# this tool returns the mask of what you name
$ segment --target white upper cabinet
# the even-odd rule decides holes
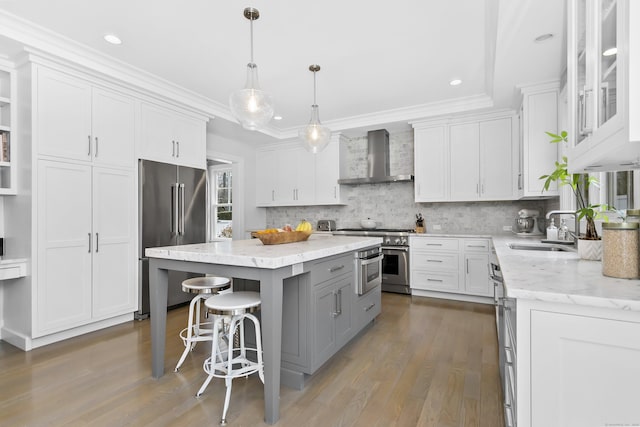
[[[0,65],[0,195],[16,194],[17,185],[16,181],[17,177],[17,166],[18,148],[16,142],[16,138],[17,132],[14,132],[16,125],[16,84],[15,71],[11,68]]]
[[[513,117],[483,121],[479,123],[480,149],[480,197],[488,200],[512,199],[514,194],[514,169],[512,161],[513,157],[514,139],[513,125],[515,121]]]
[[[448,137],[448,127],[443,125],[428,128],[416,127],[414,130],[414,161],[415,167],[414,176],[415,184],[414,189],[416,202],[423,202],[440,201],[448,199],[449,195],[449,177],[447,164],[449,164]]]
[[[256,206],[296,206],[341,204],[340,188],[337,182],[340,175],[340,157],[343,146],[340,135],[335,135],[329,145],[321,152],[317,154],[310,153],[300,146],[292,144],[272,146],[267,150],[256,151]]]
[[[516,180],[513,166],[515,133],[514,128],[514,115],[505,113],[478,117],[454,118],[430,122],[414,123],[415,202],[509,200],[516,198],[514,189]]]
[[[315,155],[315,204],[341,204],[341,188],[337,181],[341,175],[340,170],[341,164],[340,159],[344,157],[345,144],[341,142],[343,138],[341,135],[334,135],[331,141],[323,151]]]
[[[479,126],[478,122],[474,122],[458,125],[454,125],[450,126],[450,196],[451,200],[474,200],[479,198],[481,190],[480,177],[480,166],[479,149],[480,145],[479,136]]]
[[[37,67],[34,118],[38,154],[52,157],[94,162],[99,164],[115,166],[134,167],[135,132],[135,101],[118,93],[94,86],[89,82],[73,76],[43,67]]]
[[[140,158],[174,164],[194,167],[202,169],[206,168],[206,120],[189,117],[175,110],[157,105],[143,102],[141,106],[141,149]]]
[[[572,146],[568,154],[570,171],[618,170],[640,167],[640,123],[637,119],[640,113],[640,33],[636,28],[640,18],[640,4],[634,0],[569,0],[568,5],[568,62],[569,136]]]
[[[545,198],[558,195],[557,183],[551,183],[548,191],[543,192],[544,181],[539,178],[554,171],[556,161],[559,160],[559,144],[550,143],[551,138],[545,132],[557,133],[561,131],[558,127],[558,83],[550,83],[542,85],[522,87],[522,100],[520,112],[520,154],[518,168],[518,193],[520,198]]]

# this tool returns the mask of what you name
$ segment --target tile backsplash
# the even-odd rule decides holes
[[[319,219],[334,219],[338,228],[360,227],[360,220],[370,218],[376,221],[378,228],[415,228],[415,214],[422,213],[426,220],[427,233],[470,233],[493,234],[504,233],[503,227],[513,225],[518,211],[523,208],[539,210],[542,217],[546,211],[557,207],[557,199],[545,200],[472,202],[414,203],[414,184],[410,182],[392,182],[368,185],[342,186],[341,190],[346,206],[312,206],[267,208],[266,219],[268,227],[280,227],[287,223],[294,224],[304,218],[311,222],[315,227]],[[392,174],[413,174],[413,131],[390,134],[390,172]],[[348,142],[347,151],[348,178],[352,178],[366,176],[367,141],[366,137],[352,139]],[[434,225],[440,225],[440,230],[434,230]]]

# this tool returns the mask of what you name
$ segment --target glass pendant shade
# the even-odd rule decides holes
[[[323,150],[328,144],[331,138],[331,130],[327,127],[322,125],[319,119],[319,112],[318,105],[312,105],[311,117],[309,124],[298,131],[299,138],[303,141],[304,147],[310,152],[315,154]]]
[[[247,66],[247,77],[245,87],[234,92],[230,95],[229,100],[230,108],[233,115],[245,129],[252,130],[258,129],[266,125],[272,118],[274,114],[274,105],[272,97],[260,89],[257,71],[257,65],[250,62]]]
[[[303,143],[303,146],[310,152],[314,154],[321,152],[328,144],[331,138],[331,131],[329,128],[322,125],[319,118],[319,109],[316,100],[316,74],[320,69],[320,65],[309,65],[309,70],[313,72],[314,80],[314,101],[311,112],[311,118],[308,125],[299,130],[298,134]]]

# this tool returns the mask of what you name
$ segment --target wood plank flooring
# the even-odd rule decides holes
[[[324,366],[302,391],[281,387],[281,418],[277,426],[472,426],[503,427],[501,397],[498,368],[497,343],[493,306],[464,303],[383,293],[383,311],[366,333],[353,341]],[[149,321],[135,321],[37,349],[26,353],[0,341],[0,426],[152,426],[218,425],[224,398],[224,382],[214,380],[200,399],[194,396],[204,378],[202,362],[206,356],[206,346],[200,345],[187,359],[179,373],[171,372],[183,348],[177,334],[186,322],[186,307],[169,311],[167,329],[166,373],[159,381],[150,377],[150,344]],[[227,419],[230,426],[263,426],[263,390],[256,375],[246,379],[235,380]]]

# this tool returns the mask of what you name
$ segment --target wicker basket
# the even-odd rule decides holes
[[[261,240],[264,245],[272,245],[289,243],[293,243],[302,241],[306,241],[313,232],[299,231],[290,231],[292,232],[264,233],[253,232],[251,237],[255,237]]]

